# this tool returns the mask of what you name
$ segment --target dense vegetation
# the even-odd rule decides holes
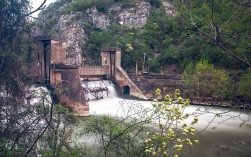
[[[168,16],[160,0],[153,1],[151,0],[145,0],[151,4],[151,10],[146,25],[140,28],[129,25],[121,25],[112,20],[109,28],[102,30],[92,27],[92,21],[88,21],[88,17],[82,22],[85,32],[90,38],[87,43],[83,48],[83,56],[91,56],[92,64],[99,63],[99,51],[100,47],[115,46],[121,48],[123,53],[123,66],[129,70],[133,68],[136,62],[142,64],[145,53],[146,59],[150,68],[153,72],[158,72],[173,64],[184,70],[187,64],[194,63],[201,60],[206,60],[217,67],[231,69],[248,69],[251,56],[248,54],[250,46],[250,27],[248,26],[250,15],[250,8],[247,4],[232,0],[228,1],[167,1],[175,7],[176,11],[175,16]],[[56,2],[52,7],[59,7],[66,3],[70,4],[65,8],[66,14],[78,11],[82,12],[91,7],[96,7],[99,12],[106,13],[112,16],[112,13],[107,13],[112,3],[120,3],[123,8],[133,7],[138,1],[124,0],[65,0]]]
[[[122,66],[129,72],[135,72],[135,63],[140,67],[144,63],[152,73],[167,73],[169,67],[176,67],[177,71],[181,74],[185,71],[182,85],[186,90],[189,96],[203,96],[217,97],[223,99],[233,97],[241,97],[246,99],[250,99],[250,95],[243,91],[244,86],[251,87],[244,79],[249,75],[241,72],[250,69],[251,56],[249,51],[251,47],[250,36],[251,32],[250,21],[251,9],[248,3],[240,2],[232,0],[226,1],[193,1],[188,0],[184,1],[168,1],[175,7],[176,11],[175,16],[168,16],[166,13],[161,1],[148,1],[151,5],[150,13],[146,25],[139,28],[129,24],[121,25],[113,20],[110,27],[105,30],[96,29],[91,27],[91,21],[85,21],[84,26],[85,32],[89,35],[89,39],[83,48],[83,56],[90,56],[90,64],[100,64],[99,50],[103,47],[118,47],[122,49]],[[82,11],[95,5],[99,11],[105,13],[108,11],[111,3],[122,3],[122,7],[129,7],[134,5],[137,1],[124,0],[122,1],[98,1],[76,0],[71,3],[67,9],[69,11]],[[201,80],[200,87],[196,87],[198,82],[192,85],[190,81],[194,79]],[[198,66],[202,63],[203,72],[199,72]],[[210,85],[211,89],[205,89],[208,91],[201,91]],[[237,84],[241,75],[241,83]],[[239,88],[238,93],[234,88]],[[194,92],[189,89],[195,90]]]
[[[34,46],[31,33],[31,26],[29,22],[29,16],[32,12],[29,11],[30,5],[28,1],[24,0],[5,0],[0,2],[0,16],[2,20],[0,22],[0,142],[0,157],[10,157],[37,156],[34,154],[43,154],[44,152],[52,154],[56,157],[58,152],[68,146],[69,139],[66,144],[64,143],[72,132],[72,128],[75,124],[77,122],[73,114],[68,112],[64,107],[54,104],[50,97],[50,92],[43,87],[34,87],[34,77],[29,67],[31,67],[34,55]],[[61,125],[68,126],[62,128]]]
[[[130,25],[120,25],[114,22],[107,30],[98,30],[91,27],[89,22],[84,23],[85,32],[89,35],[89,39],[83,49],[83,55],[91,58],[91,65],[100,62],[99,51],[101,47],[114,46],[121,48],[123,53],[123,66],[132,72],[136,63],[142,64],[145,60],[151,72],[159,72],[166,69],[170,65],[174,65],[184,70],[183,85],[187,96],[210,96],[220,100],[235,97],[239,97],[246,101],[251,100],[250,85],[251,75],[249,62],[251,61],[250,50],[250,5],[245,3],[239,3],[235,0],[210,1],[175,1],[177,14],[173,17],[167,16],[160,0],[147,0],[152,6],[149,18],[145,26],[141,28],[137,28]],[[1,0],[0,5],[0,124],[0,156],[34,156],[38,155],[49,156],[88,156],[88,150],[72,144],[72,133],[78,123],[77,118],[65,108],[53,102],[48,95],[53,95],[52,91],[42,90],[44,88],[30,87],[34,82],[28,67],[32,66],[34,44],[31,37],[31,25],[28,18],[30,14],[29,10],[30,6],[29,2],[25,0]],[[189,138],[194,135],[195,129],[182,123],[189,116],[182,114],[185,107],[189,105],[189,101],[182,99],[177,89],[173,99],[166,95],[163,101],[153,103],[153,116],[166,120],[168,125],[164,126],[158,120],[157,131],[153,130],[146,132],[141,124],[150,124],[150,120],[140,122],[130,117],[122,123],[120,119],[114,119],[108,116],[92,118],[84,129],[85,133],[96,133],[97,136],[102,135],[110,137],[110,141],[105,141],[109,138],[102,139],[103,144],[100,148],[101,152],[108,156],[112,154],[137,155],[159,156],[168,154],[175,155],[182,149],[183,145],[192,145],[198,141],[193,141]],[[65,11],[80,11],[95,5],[100,12],[106,13],[111,3],[123,3],[123,7],[128,7],[138,1],[126,0],[74,0]],[[177,133],[171,129],[178,123],[183,125]],[[56,5],[62,5],[72,0],[56,1]],[[231,74],[222,69],[235,70]],[[124,148],[122,152],[116,149],[118,146]],[[199,120],[195,118],[191,125],[195,124]],[[57,23],[51,19],[50,24]],[[157,90],[157,97],[161,92]],[[120,145],[124,142],[129,145]],[[137,134],[132,134],[132,129]],[[137,124],[138,128],[132,128]],[[138,146],[140,141],[142,145]]]
[[[152,108],[148,108],[142,104],[134,102],[129,105],[125,103],[122,103],[121,107],[124,114],[120,117],[113,117],[109,115],[103,115],[95,117],[92,117],[85,122],[80,134],[87,135],[93,135],[99,144],[94,150],[90,151],[92,156],[102,156],[107,157],[112,156],[149,157],[164,157],[171,156],[178,157],[180,154],[182,157],[182,152],[187,153],[188,148],[200,142],[195,138],[196,130],[195,125],[198,121],[198,118],[186,113],[185,112],[186,107],[189,106],[189,100],[185,100],[180,97],[180,91],[176,89],[174,99],[167,95],[164,101],[155,100],[152,104]],[[157,98],[160,96],[161,92],[158,88],[155,93]],[[190,117],[194,117],[189,124],[184,121]]]
[[[91,31],[90,35],[90,39],[86,45],[86,50],[94,56],[98,56],[98,47],[103,45],[120,47],[124,53],[123,54],[123,64],[125,68],[130,69],[134,67],[136,61],[142,65],[144,53],[146,53],[148,64],[152,72],[158,72],[168,66],[174,64],[178,66],[182,69],[185,69],[186,65],[192,62],[196,62],[200,60],[207,60],[218,67],[236,69],[247,69],[248,65],[244,65],[250,61],[250,55],[248,54],[250,46],[249,42],[250,27],[246,27],[247,20],[250,16],[250,9],[246,7],[242,7],[231,1],[227,1],[223,3],[215,2],[213,15],[215,23],[220,30],[217,39],[220,43],[212,42],[201,31],[213,36],[215,32],[213,28],[210,27],[211,17],[211,2],[206,1],[194,2],[190,2],[188,1],[184,4],[177,5],[181,14],[177,13],[175,17],[168,17],[166,14],[164,9],[159,1],[156,1],[151,10],[147,23],[143,28],[137,28],[127,25],[122,26],[115,23],[106,31],[98,30],[86,30]],[[101,0],[99,4],[96,4],[94,0],[89,3],[83,3],[86,1],[74,1],[70,6],[77,10],[85,9],[88,7],[97,5],[101,7],[108,9],[106,5],[102,5]],[[229,54],[218,45],[221,44],[234,55]],[[192,8],[191,13],[191,18],[184,16],[190,16],[190,14],[187,10],[186,6]],[[188,22],[196,23],[196,27],[190,23]],[[75,4],[81,6],[79,9]],[[235,58],[241,58],[241,61]],[[109,38],[109,40],[103,40]],[[95,57],[91,59],[95,60]]]

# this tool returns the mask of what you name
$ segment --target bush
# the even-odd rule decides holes
[[[164,49],[160,56],[157,57],[157,59],[161,65],[162,66],[168,65],[177,64],[178,62],[175,56],[175,47],[171,46],[168,48]]]
[[[165,96],[164,101],[158,101],[156,98],[152,103],[152,107],[148,108],[135,102],[131,104],[122,104],[123,111],[124,115],[120,117],[113,117],[109,115],[103,115],[95,117],[91,117],[87,120],[82,132],[83,134],[92,135],[96,138],[98,145],[93,151],[99,152],[98,156],[128,156],[132,157],[159,156],[168,156],[178,155],[187,146],[189,147],[200,142],[197,140],[193,140],[196,130],[194,126],[199,120],[195,116],[190,125],[183,122],[190,116],[188,113],[184,113],[186,107],[189,106],[189,100],[185,100],[180,97],[180,91],[176,90],[173,99],[168,95]],[[156,91],[156,97],[160,97],[161,92],[158,88]]]
[[[160,66],[161,66],[157,59],[152,59],[148,60],[149,70],[152,72],[156,72],[157,74],[160,70]]]
[[[68,7],[66,10],[70,12],[71,11],[81,11],[85,10],[94,6],[96,6],[98,10],[102,12],[106,12],[111,4],[112,2],[112,0],[74,0]]]
[[[244,97],[250,100],[251,98],[251,89],[250,91],[251,87],[251,71],[249,70],[248,72],[242,75],[238,84],[238,89],[239,95]]]
[[[151,5],[152,6],[157,7],[155,8],[160,8],[162,5],[162,1],[160,0],[147,0]]]
[[[228,73],[227,73],[223,70],[216,69],[215,70],[214,65],[207,63],[209,62],[204,60],[197,62],[194,68],[193,67],[191,63],[187,65],[187,66],[182,79],[182,84],[185,89],[186,96],[212,97],[214,97],[218,99],[222,99],[224,98],[227,91],[227,87],[229,78]]]

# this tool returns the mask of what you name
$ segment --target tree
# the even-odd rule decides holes
[[[223,70],[217,69],[215,69],[213,65],[208,63],[208,61],[202,61],[204,60],[197,62],[194,68],[192,64],[188,64],[183,76],[182,80],[182,84],[185,89],[185,93],[189,96],[206,97],[210,97],[222,100],[225,97],[227,90],[229,78],[228,74]]]
[[[189,100],[185,100],[180,97],[180,91],[176,89],[174,98],[172,98],[168,95],[166,95],[163,101],[155,99],[152,103],[152,107],[147,107],[136,102],[128,105],[126,101],[122,105],[123,111],[122,109],[123,116],[118,117],[114,117],[107,115],[103,115],[91,118],[85,122],[82,133],[86,135],[94,135],[97,141],[98,156],[133,156],[137,157],[144,156],[174,156],[181,153],[188,145],[188,147],[198,143],[199,141],[194,139],[196,131],[194,125],[198,122],[198,118],[194,117],[190,124],[186,124],[184,121],[190,116],[189,113],[185,113],[185,109],[189,104]],[[161,92],[158,88],[155,93],[157,98],[160,96]]]
[[[238,93],[239,95],[244,97],[246,100],[250,100],[251,98],[251,90],[250,92],[251,84],[251,71],[247,71],[246,73],[242,74],[241,78],[240,76],[240,81],[238,83]]]
[[[0,109],[1,107],[1,121],[0,126],[1,130],[0,139],[1,139],[0,152],[2,154],[8,154],[11,156],[25,156],[29,154],[33,151],[37,144],[37,142],[45,132],[51,122],[53,109],[52,101],[48,92],[45,88],[33,87],[28,90],[22,98],[16,98],[7,93],[2,90],[0,100],[1,104]]]
[[[109,32],[105,31],[94,31],[90,33],[90,35],[89,39],[87,42],[85,46],[86,52],[83,54],[86,59],[86,60],[85,64],[90,65],[99,65],[101,60],[100,53],[100,49],[103,48],[112,47],[112,44],[114,40],[112,36]]]
[[[37,146],[38,142],[48,129],[52,122],[54,108],[54,104],[48,97],[51,93],[41,88],[32,90],[31,84],[33,83],[27,67],[32,60],[33,45],[30,33],[31,29],[28,17],[33,13],[44,8],[45,0],[41,4],[39,7],[32,11],[30,11],[30,6],[28,1],[24,0],[5,0],[0,2],[0,18],[2,19],[0,25],[0,71],[0,110],[1,114],[0,133],[0,137],[1,141],[0,150],[1,155],[18,156],[23,156],[32,155],[38,147]]]
[[[43,156],[49,157],[53,157],[72,156],[74,153],[74,149],[72,145],[76,144],[75,143],[74,141],[73,134],[75,133],[74,129],[75,130],[79,124],[79,120],[73,113],[68,111],[68,109],[63,106],[59,104],[55,104],[54,106],[51,125],[50,125],[45,133],[38,142],[38,144],[40,147],[38,150],[39,154]]]
[[[250,18],[251,12],[250,8],[249,3],[243,3],[235,0],[223,1],[209,0],[211,1],[185,1],[175,0],[173,1],[178,13],[178,16],[181,16],[193,29],[193,33],[197,34],[197,36],[218,46],[223,50],[222,52],[235,59],[242,63],[242,68],[245,69],[250,68],[250,56],[249,52],[250,46],[250,27],[247,27],[248,21]]]

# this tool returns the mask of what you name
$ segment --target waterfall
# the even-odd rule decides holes
[[[103,96],[102,99],[107,99],[114,98],[118,97],[118,90],[116,86],[111,82],[113,81],[107,80],[94,80],[92,81],[82,81],[82,87],[84,88],[86,97],[87,97],[87,100],[91,101],[95,101],[96,99],[96,98],[93,93],[93,91],[98,90],[104,90],[99,93],[100,94]]]

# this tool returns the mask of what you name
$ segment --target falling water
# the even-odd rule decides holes
[[[243,127],[239,127],[243,119],[244,120],[248,120],[251,112],[243,113],[234,111],[230,111],[228,109],[213,107],[193,106],[189,106],[185,111],[189,113],[193,113],[199,117],[199,122],[197,126],[198,132],[199,132],[196,137],[200,140],[200,144],[192,147],[190,151],[185,152],[182,156],[189,157],[246,157],[251,156],[251,128]],[[126,104],[134,104],[135,100],[126,99],[118,93],[115,85],[108,81],[105,81],[109,91],[109,95],[103,99],[97,100],[93,100],[89,102],[91,114],[95,115],[104,114],[108,114],[116,116],[120,116],[121,112],[121,103]],[[147,107],[151,107],[151,102],[147,101],[139,101],[139,103]],[[223,113],[227,112],[220,117],[214,118],[215,113]],[[216,129],[211,129],[216,126]]]

